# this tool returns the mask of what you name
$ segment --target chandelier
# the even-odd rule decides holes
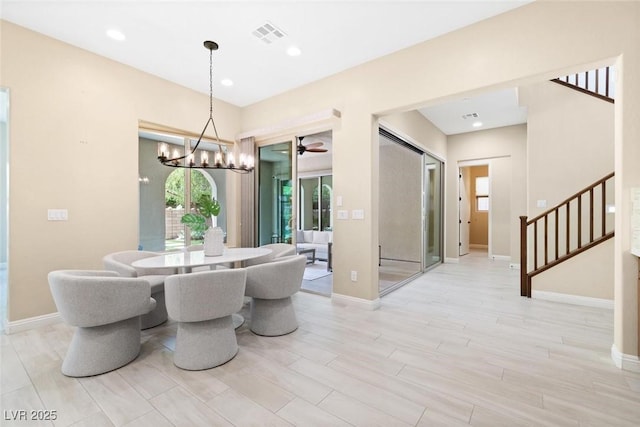
[[[211,41],[204,41],[204,47],[209,50],[210,62],[209,77],[210,75],[210,85],[209,98],[210,102],[209,117],[196,143],[189,152],[181,156],[179,150],[175,149],[169,158],[169,149],[167,143],[160,143],[158,146],[158,160],[165,166],[181,168],[212,169],[225,169],[240,173],[248,173],[254,170],[254,161],[251,155],[240,154],[237,163],[233,153],[223,152],[215,124],[213,118],[213,76],[212,55],[213,51],[218,49],[218,43]],[[210,123],[213,128],[215,136],[215,140],[218,150],[215,154],[213,159],[209,159],[209,151],[200,150],[199,163],[196,162],[196,151],[204,136],[204,135]]]

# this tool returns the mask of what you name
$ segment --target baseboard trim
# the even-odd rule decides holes
[[[379,308],[381,303],[379,297],[374,300],[369,300],[335,293],[331,293],[331,299],[332,303],[337,303],[355,307],[357,307],[373,311]]]
[[[58,312],[54,313],[28,318],[15,321],[8,322],[7,326],[5,330],[6,334],[10,334],[17,333],[52,324],[62,321]]]
[[[488,245],[478,244],[469,244],[469,248],[474,249],[488,249]]]
[[[446,263],[459,263],[459,258],[452,258],[446,257],[444,261]]]
[[[614,309],[614,300],[589,297],[567,294],[545,291],[540,291],[532,290],[532,298],[556,302],[566,303],[570,304],[593,307],[599,308]]]
[[[611,357],[615,365],[620,369],[632,372],[640,373],[640,359],[638,356],[625,354],[620,352],[617,348],[615,344],[613,344],[611,350]]]

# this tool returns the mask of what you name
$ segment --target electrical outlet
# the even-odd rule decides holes
[[[357,271],[351,271],[351,281],[356,282],[357,282]]]

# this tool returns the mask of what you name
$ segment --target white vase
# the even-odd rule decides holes
[[[214,227],[207,230],[204,236],[204,252],[205,256],[221,256],[224,251],[224,234],[223,230],[219,227]]]

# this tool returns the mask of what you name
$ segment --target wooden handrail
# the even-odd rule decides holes
[[[606,230],[607,225],[606,216],[606,185],[616,174],[611,173],[597,181],[530,220],[525,216],[520,216],[520,226],[521,296],[531,297],[531,282],[533,277],[601,243],[613,237],[613,230]],[[584,197],[588,198],[588,226],[588,238],[586,242],[583,241],[582,206]],[[533,226],[533,265],[530,272],[528,267],[529,226]],[[566,241],[564,254],[560,255],[560,246],[559,241],[561,224],[565,229],[563,236]],[[543,263],[539,265],[539,240],[542,240]],[[572,203],[577,205],[577,209],[574,222],[572,222],[571,207]],[[544,221],[543,236],[539,236],[538,221]],[[596,210],[596,193],[600,190],[599,211]],[[571,246],[572,229],[575,229],[575,247]],[[565,213],[566,220],[563,225],[559,219],[561,211]],[[600,232],[596,233],[596,223],[600,220]],[[549,256],[550,247],[554,250],[553,257]],[[548,230],[551,223],[554,228],[553,233]],[[554,216],[552,223],[548,216]]]
[[[609,174],[590,185],[581,190],[559,203],[555,206],[542,213],[530,220],[528,220],[528,225],[538,220],[551,213],[561,206],[571,202],[572,201],[582,194],[614,177],[615,173],[613,172]]]

